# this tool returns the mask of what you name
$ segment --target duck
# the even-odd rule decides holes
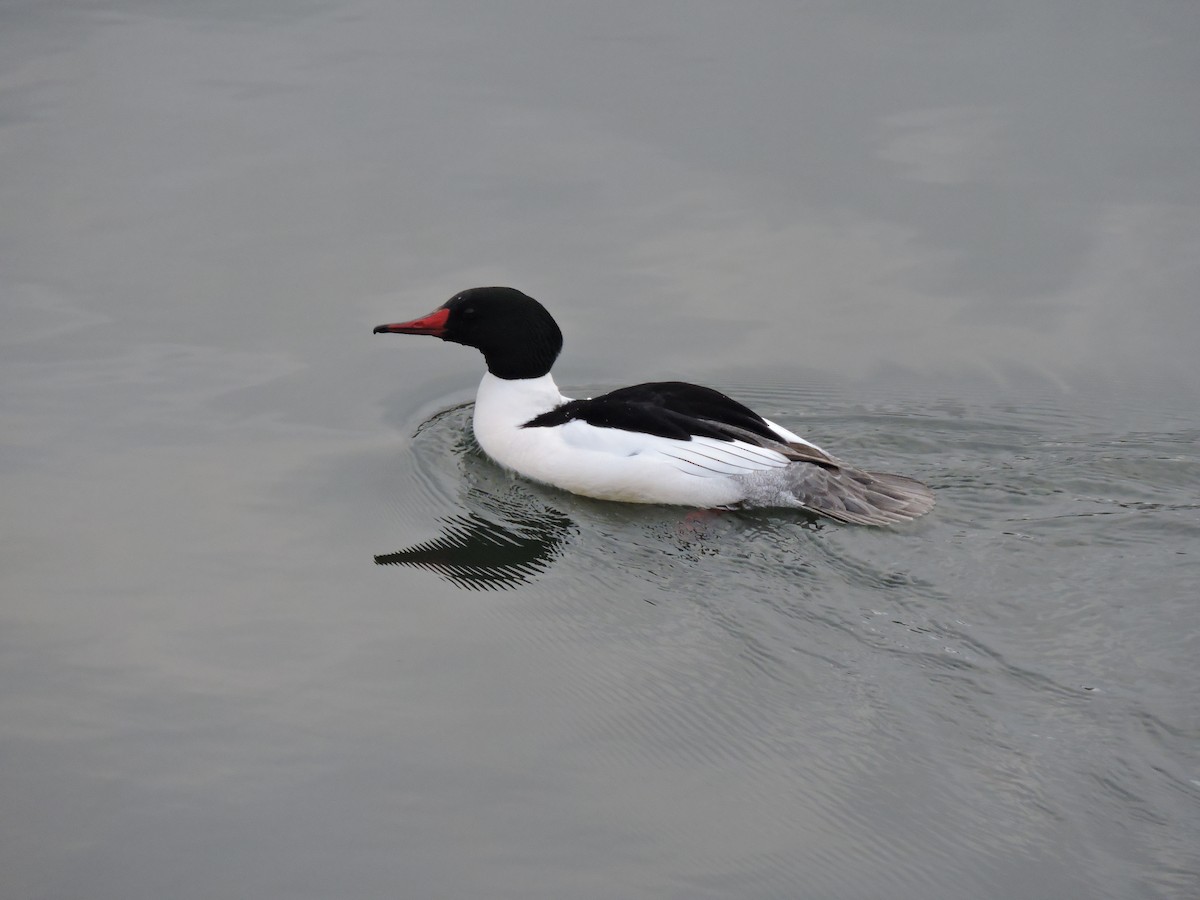
[[[562,394],[550,373],[563,348],[563,335],[555,319],[540,302],[513,287],[493,286],[464,289],[427,315],[409,321],[378,325],[373,333],[427,335],[480,350],[486,367],[473,407],[473,431],[479,447],[497,464],[525,478],[579,495],[601,500],[710,509],[745,508],[792,508],[848,524],[885,526],[915,519],[935,507],[934,493],[925,484],[902,475],[866,471],[851,465],[715,389],[679,381],[641,383],[590,398],[572,399]]]

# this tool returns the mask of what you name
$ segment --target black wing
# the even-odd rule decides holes
[[[648,433],[655,436],[687,441],[694,435],[729,441],[746,439],[747,435],[778,444],[779,438],[759,415],[744,405],[713,389],[683,382],[655,382],[622,388],[595,398],[570,401],[525,423],[523,427],[550,427],[579,419],[593,426]]]

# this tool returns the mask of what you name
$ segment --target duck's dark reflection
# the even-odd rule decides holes
[[[504,589],[527,583],[532,577],[548,568],[560,554],[565,540],[574,530],[572,521],[561,513],[548,507],[538,511],[510,510],[502,522],[494,521],[475,512],[442,518],[442,536],[400,551],[375,556],[375,563],[382,565],[408,565],[433,571],[459,587],[474,589]]]
[[[509,589],[526,583],[553,564],[577,529],[572,519],[540,498],[536,493],[485,458],[470,436],[469,425],[464,422],[470,403],[437,412],[414,430],[419,452],[435,464],[448,455],[456,460],[461,484],[459,498],[463,511],[440,518],[441,536],[392,553],[375,555],[375,564],[410,566],[432,571],[461,588],[480,590]]]

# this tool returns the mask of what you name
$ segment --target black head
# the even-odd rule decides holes
[[[521,379],[539,377],[549,372],[562,347],[562,335],[555,321],[538,301],[515,289],[507,287],[479,287],[460,292],[432,313],[419,319],[375,327],[374,333],[427,334],[476,348],[482,352],[489,372],[502,379]]]

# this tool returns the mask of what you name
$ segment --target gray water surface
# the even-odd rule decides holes
[[[0,895],[6,898],[723,898],[1194,897],[1200,894],[1200,424],[1200,169],[1200,12],[1173,2],[886,4],[263,3],[12,3],[0,8],[0,803]],[[558,383],[580,396],[642,380],[682,378],[716,386],[860,466],[919,477],[939,494],[931,516],[896,529],[847,528],[781,510],[711,514],[583,500],[509,476],[484,458],[468,432],[479,355],[432,339],[370,335],[372,325],[426,313],[464,286],[511,283],[546,302],[567,334]]]

